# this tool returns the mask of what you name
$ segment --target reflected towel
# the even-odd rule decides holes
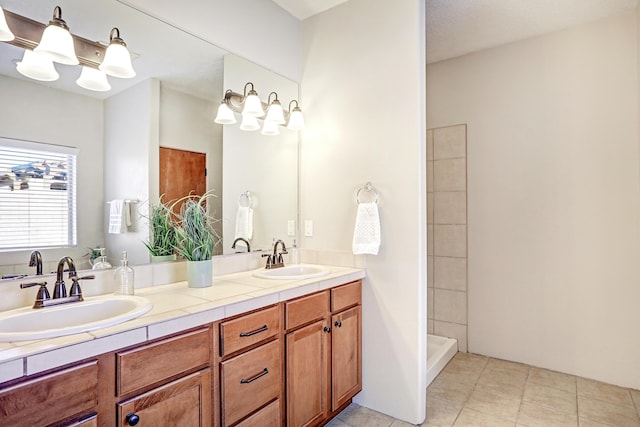
[[[249,207],[239,206],[237,212],[236,220],[235,239],[239,238],[243,238],[249,241],[252,239],[253,229],[253,209]],[[246,248],[246,243],[239,241],[235,244],[241,247],[239,248]]]
[[[123,200],[110,200],[109,221],[108,232],[111,234],[120,234],[126,232],[126,227],[131,226],[131,218],[129,205],[130,204]]]
[[[380,223],[377,203],[359,203],[358,207],[353,238],[353,254],[368,254],[377,255],[381,240]]]

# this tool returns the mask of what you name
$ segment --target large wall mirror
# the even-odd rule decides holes
[[[78,148],[77,185],[78,245],[73,248],[30,248],[42,250],[46,272],[64,255],[72,256],[80,268],[90,268],[86,252],[97,245],[106,246],[109,262],[116,264],[121,250],[127,250],[132,264],[149,263],[149,254],[142,242],[148,238],[148,222],[137,214],[147,212],[148,204],[157,202],[159,195],[159,149],[163,147],[206,154],[206,186],[217,194],[213,207],[220,222],[223,241],[220,253],[231,254],[238,205],[247,203],[242,198],[247,191],[251,194],[254,213],[252,249],[268,249],[274,238],[291,242],[288,224],[297,224],[298,134],[284,129],[276,137],[240,131],[237,124],[222,126],[214,123],[215,112],[227,88],[241,93],[245,83],[251,80],[264,102],[271,91],[276,91],[285,106],[299,95],[297,84],[116,0],[78,0],[26,2],[22,0],[2,0],[4,9],[43,23],[50,21],[55,6],[60,5],[71,32],[84,38],[107,44],[111,28],[118,27],[132,54],[136,77],[129,79],[108,78],[112,88],[109,92],[92,92],[75,85],[81,67],[56,64],[60,79],[53,82],[38,82],[17,73],[16,64],[23,57],[24,49],[0,42],[0,137]],[[133,200],[134,224],[123,234],[107,234],[108,202],[115,199]],[[33,274],[33,269],[27,266],[30,250],[0,252],[0,275]]]

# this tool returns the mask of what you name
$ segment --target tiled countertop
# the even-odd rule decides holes
[[[253,276],[252,271],[216,276],[213,285],[207,288],[188,288],[186,281],[160,286],[148,287],[136,290],[136,295],[148,298],[153,304],[153,309],[141,317],[114,326],[83,333],[48,339],[8,343],[0,343],[0,383],[26,375],[30,375],[107,352],[137,344],[242,313],[363,278],[365,274],[363,269],[323,265],[331,273],[324,277],[302,280],[283,280],[261,279]]]

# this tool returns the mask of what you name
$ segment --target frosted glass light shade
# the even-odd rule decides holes
[[[285,120],[283,110],[279,100],[275,99],[269,106],[265,120],[278,124],[284,124]]]
[[[15,39],[15,35],[12,32],[8,26],[4,12],[1,6],[0,8],[0,41],[11,41]]]
[[[261,133],[261,134],[266,135],[271,135],[269,136],[277,135],[279,134],[278,125],[277,123],[271,121],[265,120],[263,126]]]
[[[76,82],[80,87],[90,90],[95,91],[107,91],[111,89],[111,87],[108,81],[107,77],[104,73],[97,69],[85,66],[82,66],[82,71],[80,76]]]
[[[254,131],[259,129],[260,127],[256,117],[251,115],[243,115],[242,121],[240,127],[241,130],[248,131]]]
[[[105,56],[99,67],[99,69],[108,75],[121,78],[130,78],[135,77],[136,74],[132,66],[131,60],[131,56],[125,45],[112,41],[106,50]]]
[[[80,64],[75,52],[74,42],[72,37],[68,30],[62,27],[57,25],[51,21],[44,31],[40,42],[34,51],[41,54],[46,54],[52,60],[61,64],[74,65]]]
[[[298,131],[299,130],[303,130],[305,127],[304,117],[303,116],[300,107],[295,107],[291,113],[289,117],[289,121],[286,129]]]
[[[264,111],[262,108],[262,104],[256,92],[252,90],[247,96],[244,101],[244,106],[242,111],[242,115],[250,115],[256,117],[264,117]]]
[[[216,118],[215,118],[214,122],[220,124],[233,124],[237,122],[237,121],[233,112],[224,101],[219,105],[217,112]]]
[[[25,50],[22,61],[17,62],[16,68],[19,73],[30,78],[41,81],[53,81],[58,80],[59,76],[50,57],[46,55],[40,54],[31,50]]]

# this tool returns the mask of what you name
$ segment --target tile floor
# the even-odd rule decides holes
[[[614,427],[640,426],[640,391],[615,386],[579,377],[520,364],[466,353],[458,353],[427,389],[427,420],[421,426],[526,427],[560,427],[564,426],[587,427],[609,426]],[[363,407],[352,404],[326,426],[331,427],[407,427],[412,425]]]

